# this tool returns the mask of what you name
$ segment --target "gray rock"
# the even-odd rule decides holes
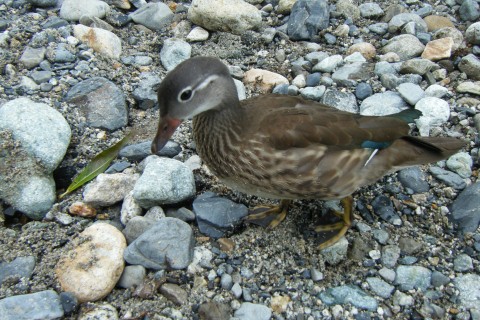
[[[417,167],[412,167],[404,169],[398,172],[398,177],[403,186],[412,190],[416,193],[428,192],[430,188],[428,183],[426,182],[426,178],[423,172]]]
[[[52,78],[53,74],[51,71],[35,71],[33,72],[32,72],[30,76],[31,76],[32,80],[39,84],[46,82],[47,82]]]
[[[134,241],[140,236],[152,227],[157,222],[144,216],[136,216],[129,220],[126,225],[122,232],[126,239],[128,244],[130,244]]]
[[[333,107],[340,110],[349,112],[354,113],[359,113],[359,108],[357,104],[355,94],[348,92],[337,91],[339,90],[328,89],[322,97],[321,102],[325,104]]]
[[[457,174],[450,171],[448,171],[438,167],[430,167],[429,170],[435,178],[441,181],[447,185],[457,190],[461,190],[465,188],[466,184],[464,180]]]
[[[126,248],[124,255],[125,260],[129,263],[135,265],[141,265],[147,268],[158,270],[161,269],[185,269],[191,262],[193,257],[194,243],[193,231],[188,224],[178,219],[166,217],[157,222],[153,227],[148,230],[139,237]]]
[[[1,319],[30,320],[46,320],[62,318],[64,315],[64,311],[58,295],[54,290],[47,290],[30,294],[11,296],[0,300],[0,315]]]
[[[57,1],[59,0],[28,0],[28,2],[35,6],[44,8],[49,7],[53,7],[57,5]]]
[[[372,69],[371,64],[367,63],[356,62],[354,63],[350,63],[339,68],[332,74],[332,78],[335,83],[339,86],[343,86],[348,87],[356,85],[358,81],[365,81],[371,78],[373,74],[373,70]]]
[[[241,304],[240,308],[235,311],[234,315],[236,319],[243,320],[270,320],[272,314],[272,310],[266,306],[258,304],[248,303],[250,302],[245,302]]]
[[[144,208],[149,208],[156,205],[180,203],[185,200],[192,198],[195,192],[195,185],[192,171],[180,161],[156,156],[150,156],[145,159],[146,166],[141,176],[135,185],[133,195],[136,201]]]
[[[214,238],[219,238],[224,236],[226,232],[231,231],[237,226],[248,213],[248,208],[242,204],[237,204],[228,199],[220,197],[211,192],[206,192],[195,199],[192,206],[195,213],[200,232]]]
[[[223,273],[221,277],[220,284],[221,287],[226,290],[230,290],[232,288],[233,284],[232,276],[227,273]]]
[[[384,279],[391,283],[393,283],[393,282],[395,279],[396,274],[394,270],[387,268],[384,267],[378,271],[380,276]]]
[[[375,94],[363,100],[360,106],[360,114],[364,115],[383,116],[397,113],[408,108],[406,103],[397,92],[387,91],[386,92],[380,93]]]
[[[378,306],[378,302],[372,297],[358,287],[353,285],[345,285],[331,288],[330,288],[325,291],[320,293],[319,297],[325,304],[329,306],[339,304],[350,304],[360,309],[375,311]]]
[[[387,196],[383,195],[379,195],[373,200],[371,204],[375,213],[379,216],[384,220],[394,225],[398,226],[402,225],[402,221],[396,212],[391,201]]]
[[[480,45],[480,22],[475,22],[468,27],[465,33],[465,38],[468,43],[476,45]]]
[[[125,289],[133,287],[137,287],[142,284],[145,278],[146,274],[146,270],[143,266],[139,265],[133,265],[129,266],[126,266],[117,284],[118,287],[125,288]]]
[[[231,289],[232,294],[238,299],[242,296],[242,289],[239,283],[234,283]]]
[[[42,27],[45,29],[51,28],[56,29],[69,25],[69,22],[56,16],[51,16],[45,20]],[[57,0],[53,0],[52,3],[53,1],[57,2]],[[48,1],[50,0],[46,0]]]
[[[122,90],[117,87],[114,83],[105,78],[99,77],[93,77],[77,84],[69,90],[65,97],[66,101],[78,107],[80,112],[85,116],[88,126],[110,130],[115,130],[126,126],[128,121],[128,111],[126,101]]]
[[[328,27],[330,15],[328,2],[324,0],[297,0],[293,6],[288,23],[287,32],[291,40],[311,40],[316,38],[319,32],[327,28]]]
[[[415,36],[407,34],[396,36],[388,41],[386,45],[382,49],[382,53],[394,52],[399,56],[402,61],[417,57],[422,53],[425,47]]]
[[[172,21],[174,14],[166,4],[161,2],[154,3],[149,3],[141,7],[134,12],[129,15],[133,21],[146,27],[153,30],[159,30],[165,27]]]
[[[368,26],[368,29],[372,32],[378,35],[383,35],[387,33],[388,31],[388,23],[381,22],[377,22],[379,23],[372,24]]]
[[[321,250],[321,254],[325,262],[331,265],[336,265],[342,261],[346,259],[347,255],[348,247],[348,240],[344,237],[342,237],[339,241],[329,247],[326,248]]]
[[[454,270],[458,272],[465,272],[473,270],[473,263],[472,259],[469,255],[465,254],[460,254],[454,258]]]
[[[463,72],[471,79],[476,80],[480,80],[480,59],[479,59],[473,54],[468,54],[467,56],[463,57],[460,61],[458,65],[458,68]]]
[[[419,289],[425,292],[429,288],[431,284],[431,276],[432,272],[428,269],[424,267],[420,266],[397,266],[396,273],[395,284],[399,286],[400,290],[407,291],[405,290]]]
[[[432,97],[426,97],[419,100],[415,105],[415,109],[422,111],[422,116],[415,120],[421,136],[428,136],[431,128],[434,127],[439,126],[447,122],[450,116],[450,107],[448,103],[444,100],[438,98]]]
[[[390,63],[386,61],[381,61],[376,63],[374,69],[374,73],[379,76],[381,75],[388,74],[394,74],[397,72],[393,64]]]
[[[320,281],[324,279],[324,274],[320,271],[318,269],[312,268],[310,271],[311,276],[312,280],[316,282]]]
[[[360,4],[359,8],[361,16],[368,19],[375,19],[381,17],[384,13],[384,12],[380,6],[376,3],[369,2],[371,3],[366,3]]]
[[[420,58],[415,58],[417,59],[412,59],[405,61],[401,64],[400,73],[405,74],[416,74],[423,75],[428,72],[439,68],[438,65],[433,62],[429,60]]]
[[[458,11],[460,16],[461,20],[466,21],[476,21],[480,17],[480,13],[479,4],[474,0],[463,0],[461,5]]]
[[[199,307],[198,312],[200,319],[206,319],[204,320],[211,319],[211,320],[218,319],[231,319],[231,310],[229,305],[225,303],[221,303],[213,301],[208,301],[210,302],[205,302]]]
[[[472,174],[472,170],[473,162],[472,158],[470,154],[465,152],[459,152],[453,155],[447,160],[446,165],[449,169],[455,172],[460,176],[463,178],[469,178]]]
[[[21,62],[27,69],[31,69],[37,66],[44,60],[46,51],[46,48],[42,47],[38,48],[34,48],[30,47],[27,46],[21,56],[19,62]]]
[[[0,162],[3,168],[0,172],[0,198],[33,219],[42,219],[53,204],[56,198],[55,191],[55,183],[51,175],[53,171],[60,163],[64,156],[70,141],[71,131],[67,122],[60,113],[46,104],[36,103],[26,98],[18,98],[4,104],[0,109],[0,143],[4,152],[0,153]]]
[[[177,65],[191,57],[191,45],[185,41],[180,39],[170,38],[165,40],[162,48],[160,52],[160,59],[164,68],[168,71],[174,69]]]
[[[457,197],[450,207],[451,215],[448,217],[456,224],[456,228],[464,232],[474,232],[478,227],[480,223],[480,182],[477,182],[464,189]]]
[[[40,88],[39,87],[31,78],[24,76],[22,76],[21,79],[19,86],[21,88],[26,92],[31,92],[36,91]]]
[[[410,22],[415,22],[415,28],[417,32],[427,32],[428,30],[426,22],[418,15],[413,13],[401,13],[394,16],[389,22],[389,27],[388,31],[391,33],[395,33],[401,30],[404,26]]]
[[[71,52],[65,43],[60,43],[55,47],[49,47],[46,52],[47,59],[52,63],[63,63],[72,62],[76,60],[76,55]]]
[[[312,71],[317,72],[315,71],[326,72],[331,72],[337,68],[343,61],[343,59],[341,55],[334,55],[326,58],[321,61],[312,68]]]
[[[100,174],[91,182],[85,187],[83,194],[84,201],[92,205],[99,206],[110,206],[123,200],[132,190],[136,181],[138,180],[138,174],[113,173],[115,174]]]
[[[69,292],[61,292],[59,295],[60,301],[62,305],[65,315],[71,315],[78,307],[78,301],[76,297],[73,293]]]
[[[386,299],[390,298],[395,288],[395,287],[389,284],[380,278],[374,277],[368,277],[366,280],[370,287],[373,292],[379,296]]]
[[[398,259],[399,259],[401,250],[398,246],[394,245],[387,245],[382,248],[382,253],[381,260],[383,265],[389,268],[393,268],[397,263]]]
[[[480,300],[480,275],[476,274],[466,274],[458,276],[454,281],[455,287],[459,292],[458,297],[460,306],[461,306],[467,309],[474,308],[478,308]]]
[[[362,100],[372,95],[373,94],[373,90],[370,84],[363,82],[362,82],[358,84],[355,89],[355,95],[358,99]]]
[[[120,150],[119,157],[125,157],[130,161],[139,162],[151,155],[151,140],[142,142],[127,146]],[[173,141],[168,141],[166,145],[157,153],[158,156],[163,157],[167,157],[172,158],[179,154],[181,150],[181,146],[177,143]]]
[[[96,0],[64,0],[61,7],[60,12],[60,18],[71,21],[77,21],[83,16],[88,16],[93,17],[104,18],[106,14],[111,10],[108,4],[102,1]]]
[[[425,90],[425,95],[431,97],[443,98],[444,97],[449,94],[449,93],[448,89],[442,86],[437,84],[434,84],[430,86]]]
[[[425,97],[425,93],[421,87],[416,84],[410,83],[401,83],[397,88],[398,92],[407,103],[413,106],[421,99]]]
[[[28,256],[24,257],[18,257],[9,263],[5,262],[0,263],[0,286],[7,278],[11,277],[18,278],[18,279],[23,278],[30,279],[34,269],[35,265],[35,258],[32,256]]]
[[[418,241],[411,237],[402,237],[399,241],[399,246],[401,249],[402,254],[413,255],[413,254],[417,254],[425,245],[420,241]]]
[[[432,273],[431,282],[434,287],[440,287],[440,286],[448,284],[450,282],[450,278],[442,273],[438,271],[433,271]]]
[[[322,73],[314,72],[316,73],[309,74],[307,75],[306,80],[306,86],[309,87],[315,87],[319,85],[320,84],[321,74]]]
[[[303,98],[316,101],[319,101],[322,96],[324,95],[326,88],[325,86],[316,86],[314,87],[307,87],[300,90],[300,94]]]
[[[179,286],[175,284],[171,283],[165,283],[165,284],[161,286],[160,291],[168,300],[170,300],[179,306],[183,305],[187,303],[188,295],[186,291]]]
[[[424,6],[413,12],[423,18],[427,16],[432,14],[433,10],[433,8],[430,4],[426,4],[425,2]]]
[[[409,306],[413,305],[415,301],[412,296],[406,294],[398,290],[396,291],[395,292],[393,298],[393,304],[397,306]]]
[[[310,62],[311,62],[312,65],[318,64],[321,61],[328,57],[329,55],[328,53],[321,51],[313,51],[315,52],[311,52],[306,55],[305,54],[305,59]]]
[[[372,233],[374,238],[381,244],[386,244],[390,236],[388,232],[382,229],[374,229]]]
[[[194,221],[195,219],[195,213],[190,210],[184,207],[178,209],[171,209],[167,210],[166,215],[166,216],[176,218],[187,222]]]
[[[156,90],[161,82],[161,80],[159,76],[153,73],[149,72],[145,72],[140,75],[140,80],[137,86],[133,91],[132,95],[138,104],[141,109],[145,110],[154,107],[157,103],[157,95]]]

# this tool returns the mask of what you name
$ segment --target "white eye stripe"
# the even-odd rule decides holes
[[[216,75],[211,75],[205,79],[197,86],[195,90],[201,90],[203,89],[218,78],[220,77]]]

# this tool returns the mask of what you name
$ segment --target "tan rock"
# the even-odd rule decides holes
[[[252,85],[255,89],[260,91],[264,93],[270,92],[276,85],[283,84],[289,84],[289,81],[283,76],[273,72],[265,70],[259,69],[252,69],[244,73],[246,74],[244,76],[243,82],[248,85]]]
[[[126,240],[122,233],[112,225],[104,223],[96,223],[85,229],[77,238],[73,240],[73,249],[65,255],[61,257],[56,267],[56,275],[63,291],[73,293],[80,303],[100,300],[109,294],[121,276],[124,268],[124,263],[123,254],[126,247]]]
[[[425,16],[424,20],[427,25],[428,31],[431,32],[446,27],[454,27],[453,23],[446,17],[434,15],[431,15],[426,17]]]
[[[277,12],[281,14],[289,14],[294,4],[297,0],[280,0],[278,5]]]
[[[129,192],[133,190],[135,184],[140,175],[136,174],[115,173],[113,174],[99,174],[96,179],[89,183],[84,190],[83,195],[83,200],[89,204],[96,206],[109,206],[121,201],[126,197]]]
[[[366,42],[360,42],[362,43],[357,43],[352,45],[347,51],[347,55],[349,55],[355,52],[357,52],[361,53],[363,57],[369,60],[373,59],[376,55],[376,51],[375,47],[371,44]]]
[[[452,51],[453,45],[454,43],[452,37],[444,38],[428,42],[421,56],[422,58],[434,61],[450,58]]]
[[[85,203],[81,202],[74,202],[68,209],[69,213],[73,215],[76,215],[82,217],[94,217],[96,214],[96,209],[93,207]]]
[[[271,298],[271,308],[275,314],[280,314],[286,311],[288,306],[288,304],[291,300],[289,296],[275,296]]]
[[[122,46],[120,38],[113,33],[104,29],[94,28],[87,27],[83,25],[76,25],[73,27],[74,35],[75,37],[89,46],[95,51],[101,54],[114,59],[119,59],[122,51]]]
[[[113,0],[112,3],[115,7],[126,10],[129,10],[131,7],[131,5],[129,1],[127,0]]]
[[[456,92],[465,93],[469,93],[477,95],[480,95],[480,81],[473,82],[469,81],[467,81],[459,84],[456,89],[458,91]]]

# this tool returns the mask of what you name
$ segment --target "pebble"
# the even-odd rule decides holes
[[[234,283],[231,289],[231,291],[235,298],[238,299],[242,296],[243,291],[239,283]]]
[[[104,129],[112,131],[126,126],[128,121],[128,111],[126,101],[122,90],[115,85],[114,83],[103,77],[94,77],[80,82],[71,88],[65,96],[65,100],[71,104],[77,106],[79,111],[86,119],[86,125],[96,128]]]
[[[315,86],[313,87],[307,87],[300,90],[300,94],[303,98],[315,101],[319,101],[322,96],[324,95],[326,88],[325,86]]]
[[[261,26],[262,19],[261,12],[255,6],[240,0],[229,0],[225,1],[221,0],[193,0],[188,12],[188,18],[191,22],[208,30],[229,32],[235,34],[241,34],[248,30],[256,29]],[[211,9],[215,7],[215,11]]]
[[[169,300],[173,302],[177,305],[183,305],[187,303],[188,295],[186,291],[179,286],[175,284],[171,283],[164,283],[160,288],[160,293],[166,297]]]
[[[192,49],[189,43],[181,39],[169,38],[164,43],[162,48],[160,52],[160,59],[164,68],[168,71],[174,69],[177,65],[191,57],[191,53]]]
[[[13,261],[9,262],[0,262],[0,285],[9,278],[15,278],[22,279],[20,278],[30,279],[35,267],[35,257],[31,256],[27,256],[23,257],[16,257]]]
[[[455,257],[453,264],[454,266],[454,270],[458,272],[465,272],[473,270],[473,262],[471,257],[466,254],[459,254],[459,255]]]
[[[150,219],[143,216],[132,217],[125,225],[125,227],[122,231],[126,239],[128,244],[130,244],[141,235],[153,226],[157,221]]]
[[[430,86],[425,90],[425,94],[427,97],[431,97],[442,98],[449,94],[449,90],[446,88],[437,84],[434,84]]]
[[[465,188],[457,197],[450,207],[451,214],[449,217],[455,224],[455,228],[463,232],[473,232],[477,229],[480,224],[480,197],[478,197],[480,190],[480,183],[477,182]]]
[[[371,86],[367,83],[363,82],[359,82],[355,89],[355,95],[358,99],[363,100],[373,94],[373,90]]]
[[[134,12],[128,16],[135,22],[148,28],[152,30],[160,30],[170,24],[173,19],[174,15],[170,9],[167,4],[161,2],[149,3],[142,6]]]
[[[60,301],[62,305],[65,315],[70,315],[77,310],[78,306],[78,301],[73,293],[69,292],[61,292],[59,295]]]
[[[424,75],[428,72],[433,70],[438,69],[438,65],[437,65],[431,61],[426,59],[422,59],[416,58],[415,59],[411,59],[406,61],[402,63],[399,70],[401,74],[413,74]]]
[[[329,288],[325,291],[320,293],[319,297],[324,303],[328,305],[342,304],[350,304],[357,308],[372,311],[376,310],[378,306],[378,302],[372,297],[358,287],[353,285],[344,285],[336,287]]]
[[[157,104],[157,94],[155,88],[162,82],[159,76],[153,73],[149,72],[142,72],[140,75],[140,80],[137,85],[132,94],[133,98],[135,99],[138,104],[139,108],[145,110],[152,108]]]
[[[308,1],[306,0],[297,0],[291,10],[290,17],[288,21],[287,31],[288,35],[291,40],[311,40],[315,39],[320,31],[328,27],[329,17],[330,13],[327,1],[323,0]],[[306,20],[310,23],[305,23]]]
[[[159,157],[153,155],[145,158],[145,168],[141,176],[135,184],[133,191],[133,195],[138,204],[144,208],[149,208],[157,205],[178,203],[193,197],[195,193],[195,184],[192,171],[180,161],[172,159]],[[158,183],[160,181],[163,183]]]
[[[366,280],[370,287],[373,292],[377,295],[385,299],[386,299],[390,298],[395,288],[395,287],[389,284],[380,278],[374,277],[368,277]]]
[[[403,169],[398,173],[398,177],[403,186],[412,190],[413,192],[418,193],[428,192],[430,188],[429,184],[427,183],[426,178],[422,171],[417,167],[411,167],[409,168]]]
[[[394,245],[387,245],[382,248],[382,253],[381,260],[383,265],[388,268],[392,268],[396,265],[398,260],[400,256],[401,249],[398,246]]]
[[[386,244],[390,236],[389,233],[384,230],[380,229],[375,229],[377,230],[373,230],[373,237],[381,244]]]
[[[388,23],[380,22],[376,23],[375,23],[368,26],[368,29],[372,32],[378,35],[383,35],[387,33],[388,31]]]
[[[355,63],[350,63],[339,68],[334,72],[332,76],[332,80],[339,86],[352,87],[357,85],[357,81],[364,81],[368,80],[372,76],[371,72],[372,70],[370,65],[366,63],[357,62]]]
[[[425,21],[418,15],[414,13],[409,13],[401,13],[394,16],[389,22],[389,27],[388,31],[391,33],[395,33],[401,30],[404,26],[410,22],[414,22],[414,27],[417,32],[427,32],[428,27]]]
[[[72,292],[80,303],[90,301],[94,301],[102,299],[109,294],[119,280],[124,269],[124,265],[123,256],[126,245],[125,239],[122,233],[110,224],[102,223],[95,223],[79,234],[79,237],[73,240],[73,248],[69,253],[62,256],[56,266],[55,272],[61,287],[63,291]]]
[[[413,106],[421,99],[425,97],[425,93],[421,87],[419,85],[411,83],[401,83],[397,88],[397,90],[401,97],[409,104]]]
[[[123,200],[122,205],[120,212],[120,220],[124,226],[128,223],[129,219],[130,221],[133,217],[140,216],[142,213],[142,208],[138,205],[133,197],[133,193],[131,190],[125,197]]]
[[[475,80],[480,80],[480,60],[476,56],[472,54],[468,54],[467,56],[463,57],[460,61],[458,65],[459,70],[465,73],[468,77],[469,78]]]
[[[388,91],[381,93],[377,93],[364,99],[360,106],[360,115],[383,116],[397,113],[407,108],[407,104],[401,97],[397,92]]]
[[[431,283],[431,276],[432,272],[428,269],[424,267],[420,266],[405,266],[401,265],[397,267],[396,272],[395,285],[399,286],[400,290],[408,290],[419,289],[425,291],[430,287]]]
[[[473,162],[472,158],[469,153],[463,152],[459,152],[453,155],[447,160],[446,165],[449,169],[453,171],[463,178],[469,178],[472,174],[472,170]]]
[[[422,242],[418,241],[413,238],[409,237],[402,237],[399,241],[399,246],[401,250],[402,254],[410,255],[418,253],[423,247],[424,249],[424,245]]]
[[[226,235],[224,233],[231,231],[242,222],[242,219],[248,215],[248,208],[242,204],[237,204],[226,198],[222,198],[211,192],[206,192],[195,199],[192,205],[200,232],[214,238],[220,238]]]
[[[426,97],[419,100],[415,105],[415,109],[416,109],[422,112],[422,116],[415,120],[421,136],[429,136],[430,130],[433,127],[439,126],[447,122],[450,116],[450,107],[448,103],[444,100],[438,98],[432,97]]]
[[[425,47],[415,36],[407,34],[396,36],[388,40],[387,44],[383,47],[381,51],[385,54],[391,52],[395,53],[399,56],[402,61],[414,58],[419,56],[424,51]]]
[[[111,10],[108,4],[102,1],[96,0],[63,0],[60,10],[60,18],[71,21],[78,21],[82,16],[97,17],[101,19]]]
[[[442,28],[447,27],[454,27],[453,23],[452,22],[449,18],[441,16],[435,15],[430,15],[423,18],[423,19],[427,25],[428,31],[429,32],[435,31]]]
[[[461,190],[465,188],[466,184],[464,180],[457,174],[450,171],[448,171],[438,167],[430,167],[429,170],[432,174],[433,176],[447,185],[457,190]]]
[[[258,90],[263,93],[270,92],[274,87],[282,84],[289,85],[289,81],[284,77],[276,73],[267,70],[257,69],[254,68],[247,71],[244,75],[243,82],[247,85],[253,86],[254,90]]]
[[[453,42],[452,48],[452,52],[456,51],[464,45],[464,38],[462,32],[457,29],[453,27],[445,27],[438,30],[433,33],[433,39],[452,38]]]
[[[229,290],[232,288],[233,284],[232,276],[227,273],[223,273],[220,280],[220,286],[224,289],[228,291]]]
[[[75,38],[85,43],[95,51],[104,56],[114,59],[119,59],[122,52],[122,44],[120,38],[110,31],[98,28],[92,28],[82,25],[75,25],[73,28]]]
[[[363,3],[359,5],[360,15],[365,18],[374,20],[377,18],[381,17],[384,13],[383,9],[376,3],[368,2],[370,3]]]
[[[473,82],[469,81],[464,81],[466,82],[462,82],[456,87],[457,92],[462,93],[470,93],[476,95],[480,95],[480,81]]]
[[[422,58],[434,61],[442,60],[443,59],[450,58],[453,50],[454,42],[452,37],[446,37],[428,42],[421,56]]]
[[[259,304],[255,304],[247,302],[241,303],[241,307],[234,312],[234,318],[241,320],[270,320],[272,314],[272,310],[266,306]]]
[[[132,191],[136,182],[139,179],[137,174],[113,173],[115,174],[100,174],[91,182],[85,187],[83,194],[83,200],[87,203],[94,206],[109,206],[121,201]]]
[[[343,92],[341,91],[328,89],[322,96],[321,102],[327,105],[332,106],[337,109],[353,113],[359,113],[359,108],[356,101],[355,95],[349,92]]]
[[[115,284],[119,287],[127,289],[128,288],[137,287],[142,284],[146,276],[146,270],[143,266],[137,265],[130,265],[132,266],[127,266],[125,267],[121,276],[117,284]]]
[[[442,273],[438,271],[433,271],[432,273],[431,282],[434,287],[439,287],[447,284],[450,282],[450,278]]]
[[[343,61],[343,57],[340,55],[334,55],[326,58],[321,61],[312,68],[312,71],[317,72],[331,72],[337,68]]]
[[[393,299],[393,304],[397,306],[410,306],[414,304],[415,302],[414,298],[413,297],[402,292],[398,290],[394,292]]]
[[[2,136],[3,141],[11,141],[4,144],[5,155],[1,158],[5,169],[0,174],[0,198],[9,203],[32,219],[42,219],[55,201],[55,184],[52,177],[52,173],[63,159],[70,141],[71,131],[67,122],[60,113],[48,105],[41,103],[36,103],[27,98],[19,98],[5,103],[0,109],[0,131],[12,133],[7,136]],[[31,168],[28,170],[19,170],[19,168]]]
[[[382,267],[378,272],[381,277],[390,283],[393,283],[395,279],[396,275],[395,271],[391,269],[384,267]]]
[[[465,38],[468,43],[476,45],[480,45],[480,22],[474,22],[476,23],[472,23],[467,29],[465,33]]]
[[[162,270],[167,268],[172,269],[185,269],[191,262],[193,257],[194,243],[193,231],[188,224],[178,219],[166,217],[160,220],[153,226],[142,234],[127,247],[124,256],[125,260],[130,264],[137,265],[141,265],[148,269]]]
[[[480,17],[480,13],[479,4],[474,0],[464,0],[461,5],[458,11],[458,12],[462,21],[472,21],[476,22],[479,18]]]
[[[326,248],[321,250],[321,254],[324,261],[329,264],[332,265],[336,265],[340,263],[341,261],[345,260],[347,256],[348,246],[348,240],[344,237],[342,237],[339,241],[329,247]]]
[[[37,66],[44,60],[46,52],[46,48],[42,47],[38,48],[34,48],[27,46],[23,52],[21,58],[20,56],[19,62],[23,64],[27,69],[31,69]]]
[[[459,302],[461,306],[468,309],[473,308],[473,309],[478,308],[479,303],[480,299],[480,275],[476,274],[465,274],[456,277],[453,281],[455,287],[459,292],[458,296]]]
[[[139,162],[151,155],[151,143],[150,139],[149,141],[140,142],[135,144],[129,145],[121,149],[119,153],[119,157],[123,157],[133,162]],[[180,145],[176,142],[172,141],[168,141],[166,145],[157,153],[158,156],[172,158],[178,155],[182,150]]]
[[[231,315],[230,307],[226,304],[224,304],[214,301],[206,301],[199,307],[198,312],[200,319],[210,320],[221,319],[230,319]]]
[[[361,42],[353,44],[349,47],[347,51],[347,55],[350,55],[356,52],[361,53],[361,54],[365,59],[370,60],[374,59],[376,56],[376,51],[375,47],[371,44],[367,42]]]
[[[58,295],[54,290],[46,290],[24,295],[17,295],[4,298],[0,300],[0,314],[2,319],[28,320],[37,319],[44,319],[46,320],[62,318],[64,315],[64,311]]]
[[[186,38],[187,41],[192,42],[199,42],[207,40],[209,36],[209,32],[201,27],[195,27],[189,32]]]
[[[77,320],[88,320],[99,319],[118,320],[119,318],[118,313],[115,307],[110,304],[104,303],[99,304],[88,304],[89,308],[83,309],[82,310]]]

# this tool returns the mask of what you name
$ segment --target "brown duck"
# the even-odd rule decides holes
[[[219,59],[208,57],[195,57],[181,63],[165,77],[158,90],[158,98],[160,117],[157,134],[152,144],[152,153],[160,151],[183,120],[193,119],[193,133],[198,153],[209,168],[224,184],[235,190],[261,197],[282,200],[279,206],[256,208],[247,220],[274,227],[285,218],[289,201],[295,199],[343,199],[344,213],[334,212],[342,220],[338,223],[317,226],[315,230],[319,232],[335,231],[334,236],[321,244],[318,248],[324,248],[338,241],[346,232],[351,223],[352,199],[350,195],[360,187],[373,183],[388,173],[407,167],[442,160],[457,152],[465,143],[454,138],[434,137],[413,137],[408,135],[409,129],[407,122],[420,115],[420,111],[408,110],[395,115],[382,117],[364,116],[341,111],[322,104],[297,97],[270,94],[239,101],[235,85],[227,67]]]

